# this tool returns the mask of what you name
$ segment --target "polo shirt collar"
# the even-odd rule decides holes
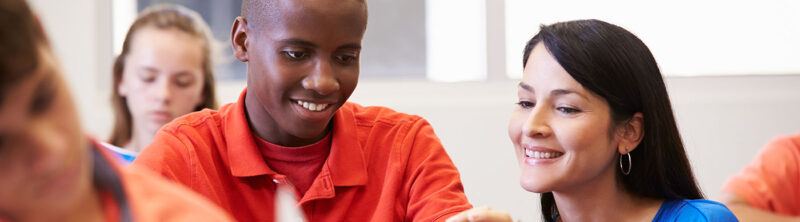
[[[367,182],[367,174],[364,150],[360,142],[358,135],[359,131],[357,127],[355,113],[353,109],[353,104],[346,103],[334,114],[333,121],[333,131],[332,146],[326,165],[330,171],[331,178],[334,186],[352,186],[365,185]]]
[[[273,175],[278,173],[269,168],[256,144],[247,119],[245,105],[245,98],[247,90],[245,87],[236,103],[222,113],[224,124],[224,134],[230,168],[232,175],[238,177],[247,177],[265,175]]]
[[[355,115],[352,104],[346,103],[333,115],[333,135],[330,154],[322,170],[328,170],[334,186],[352,186],[365,185],[367,181],[367,176],[365,156],[357,135],[358,130]],[[268,166],[255,142],[245,114],[245,98],[247,89],[245,87],[236,104],[232,105],[228,110],[223,111],[225,140],[230,168],[232,175],[238,177],[246,177],[278,174]]]

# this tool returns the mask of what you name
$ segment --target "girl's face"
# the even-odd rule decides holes
[[[127,106],[131,112],[134,132],[145,132],[153,135],[165,124],[175,118],[191,112],[203,102],[202,90],[204,81],[203,58],[203,43],[197,38],[176,29],[161,29],[150,27],[146,27],[139,30],[133,35],[129,53],[125,59],[125,65],[122,79],[117,89],[119,94],[127,99]]]
[[[618,141],[614,135],[609,106],[604,99],[586,89],[568,74],[547,50],[543,44],[539,43],[534,48],[527,62],[518,91],[519,102],[512,115],[509,125],[508,131],[515,148],[521,170],[520,184],[525,189],[531,192],[541,193],[561,190],[589,184],[600,178],[614,175],[618,151]]]
[[[49,49],[40,49],[39,67],[7,90],[0,106],[0,161],[0,221],[4,215],[14,216],[34,214],[43,210],[54,212],[62,212],[78,203],[80,197],[87,195],[91,188],[91,161],[86,138],[82,133],[77,112],[69,92]]]

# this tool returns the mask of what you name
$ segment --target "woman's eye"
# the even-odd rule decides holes
[[[292,60],[300,60],[306,57],[308,55],[304,52],[300,51],[285,51],[283,52],[286,57]]]
[[[557,110],[560,112],[567,114],[572,114],[581,112],[582,111],[574,108],[566,107],[557,107]]]
[[[535,105],[535,103],[528,101],[520,101],[516,104],[519,105],[521,108],[526,109],[533,108]]]

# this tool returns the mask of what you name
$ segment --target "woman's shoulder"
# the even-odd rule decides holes
[[[688,200],[690,199],[681,199],[677,200],[666,200],[662,205],[656,217],[653,221],[738,221],[732,212],[724,205],[718,202],[702,199]]]

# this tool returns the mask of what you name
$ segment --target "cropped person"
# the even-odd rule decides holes
[[[298,205],[309,221],[439,221],[471,207],[464,193],[459,174],[428,122],[421,117],[400,113],[384,107],[365,107],[347,101],[358,83],[361,43],[367,23],[367,8],[365,0],[245,0],[242,4],[242,16],[234,20],[231,36],[234,55],[238,60],[247,63],[247,85],[236,102],[221,107],[219,111],[206,110],[181,117],[161,129],[154,140],[132,164],[146,166],[204,195],[225,209],[240,221],[274,221],[276,191],[279,183],[292,187],[299,201]]]
[[[113,78],[112,103],[115,116],[114,127],[109,142],[113,145],[112,149],[130,162],[150,143],[158,130],[173,119],[189,113],[207,108],[215,109],[217,105],[214,88],[214,77],[212,57],[215,41],[207,24],[196,12],[178,5],[160,4],[145,8],[131,26],[124,41],[121,53],[116,59],[113,69]]]
[[[518,105],[512,114],[508,129],[509,136],[514,145],[521,171],[520,184],[525,190],[541,194],[542,215],[545,221],[736,221],[734,215],[722,204],[704,199],[696,183],[677,128],[667,91],[657,64],[647,46],[637,37],[621,27],[598,20],[576,20],[543,26],[525,47],[523,61],[523,77],[518,86]],[[450,221],[511,221],[508,214],[485,207],[463,212]]]
[[[741,172],[729,178],[723,187],[720,200],[730,208],[738,218],[744,221],[800,221],[800,132],[790,135],[779,136],[768,142],[756,156],[753,161],[743,168]]]
[[[38,20],[32,13],[26,2],[22,0],[1,0],[0,5],[0,124],[0,200],[0,221],[6,222],[23,221],[232,221],[230,217],[207,200],[183,187],[165,180],[146,169],[136,167],[121,169],[107,151],[95,141],[86,137],[82,132],[76,108],[62,76],[60,68]]]

